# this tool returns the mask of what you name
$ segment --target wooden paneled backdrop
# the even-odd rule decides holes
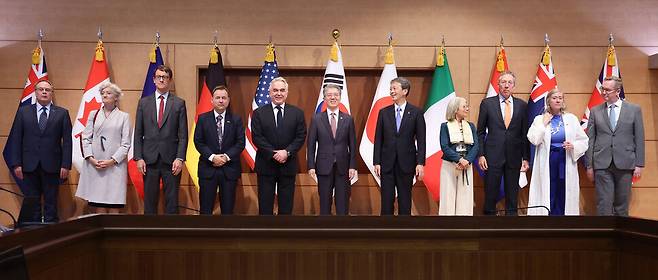
[[[582,115],[604,60],[609,33],[613,32],[628,101],[642,105],[646,132],[646,166],[643,179],[634,185],[630,215],[658,219],[658,194],[657,135],[654,124],[658,118],[658,110],[653,109],[658,102],[658,72],[648,69],[648,56],[658,52],[658,5],[652,1],[621,2],[612,0],[592,1],[431,1],[348,1],[289,0],[264,3],[260,1],[88,1],[0,0],[0,110],[5,115],[0,120],[0,144],[4,146],[29,66],[37,31],[42,27],[46,35],[43,45],[47,58],[48,72],[56,88],[56,103],[69,109],[71,116],[75,117],[93,56],[98,26],[102,26],[112,80],[125,90],[121,107],[133,116],[140,96],[155,31],[162,33],[161,46],[165,62],[174,68],[176,93],[187,101],[189,122],[194,120],[200,69],[207,66],[213,31],[219,30],[219,41],[233,98],[233,110],[245,116],[251,108],[257,74],[263,62],[264,46],[270,38],[277,46],[277,56],[282,75],[291,78],[289,102],[303,108],[309,121],[314,108],[325,64],[329,54],[332,28],[339,28],[352,110],[355,117],[359,141],[382,66],[387,34],[391,32],[394,38],[396,64],[400,74],[412,77],[411,103],[424,106],[435,60],[435,47],[445,35],[450,66],[457,94],[468,99],[471,105],[470,120],[477,120],[479,103],[485,94],[498,43],[503,35],[511,69],[517,73],[517,96],[527,99],[536,71],[546,32],[550,35],[554,63],[559,86],[565,93],[570,112]],[[352,193],[352,215],[370,215],[379,213],[379,190],[359,158],[360,179]],[[318,201],[315,186],[307,176],[299,174],[295,214],[317,215]],[[62,219],[84,213],[84,202],[74,198],[78,175],[75,171],[70,180],[60,188],[60,211]],[[244,214],[257,214],[255,176],[246,169],[241,181],[236,212]],[[414,212],[419,215],[436,215],[437,207],[421,184],[414,189]],[[581,180],[581,203],[583,214],[595,214],[594,188],[587,180]],[[182,182],[180,203],[195,208],[198,204],[197,193],[186,174]],[[20,199],[0,191],[0,206],[18,215]],[[127,212],[139,212],[142,206],[130,185]],[[0,168],[0,185],[17,191],[6,168]],[[483,193],[480,178],[476,182],[476,214],[481,211]],[[10,220],[3,215],[0,221],[7,224]]]

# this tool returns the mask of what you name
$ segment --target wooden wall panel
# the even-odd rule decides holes
[[[219,29],[219,41],[227,73],[241,71],[252,77],[229,78],[233,99],[233,108],[245,117],[251,106],[257,75],[263,61],[264,47],[270,36],[277,45],[277,56],[282,75],[291,78],[291,103],[304,108],[308,122],[314,108],[320,81],[332,42],[330,31],[334,28],[341,28],[340,40],[350,91],[350,103],[360,137],[383,64],[387,32],[393,32],[397,73],[411,77],[413,82],[410,102],[423,107],[434,67],[436,46],[444,34],[456,93],[469,99],[471,107],[470,120],[477,121],[479,103],[486,91],[501,33],[504,38],[511,69],[517,73],[517,97],[528,99],[543,44],[543,34],[549,32],[558,84],[567,94],[568,109],[578,116],[582,115],[605,56],[608,33],[613,32],[628,99],[643,107],[647,144],[647,166],[643,179],[636,184],[631,211],[634,215],[656,218],[655,202],[658,198],[658,186],[654,177],[658,155],[655,142],[658,138],[654,125],[658,117],[654,97],[658,91],[658,72],[648,70],[648,55],[658,52],[657,30],[648,27],[656,25],[658,7],[650,2],[622,3],[606,0],[594,7],[586,1],[555,1],[549,6],[535,0],[508,4],[453,1],[415,1],[414,5],[400,6],[392,1],[337,1],[330,5],[316,1],[288,0],[273,6],[251,1],[216,3],[206,0],[189,3],[167,3],[155,6],[140,2],[121,0],[110,3],[76,0],[60,3],[37,0],[18,2],[0,0],[2,6],[0,36],[0,111],[9,113],[0,122],[0,142],[5,142],[28,68],[36,31],[42,27],[47,35],[43,45],[46,52],[49,74],[56,87],[56,102],[67,108],[74,119],[93,57],[98,25],[102,26],[112,80],[124,89],[125,95],[121,107],[133,117],[137,101],[140,96],[155,30],[162,32],[161,47],[165,61],[175,69],[175,92],[187,101],[188,121],[193,122],[199,82],[197,70],[207,66],[213,31]],[[379,200],[378,188],[358,158],[360,175],[367,184],[354,187],[352,209],[354,214],[378,214]],[[256,213],[256,179],[242,180],[245,196],[238,197],[241,213]],[[302,202],[299,213],[314,214],[314,192],[307,183],[301,183],[298,195]],[[414,190],[415,214],[431,214],[436,209],[420,187]],[[594,200],[592,184],[582,179],[584,213],[591,214]],[[186,172],[182,181],[181,200],[194,205],[194,189]],[[142,208],[133,188],[129,185],[129,212]],[[71,197],[63,199],[71,207],[62,212],[80,213],[81,204]],[[0,168],[0,183],[15,189],[6,169]],[[78,177],[75,170],[64,188],[74,189]],[[168,20],[144,20],[143,14],[162,15]],[[8,196],[0,196],[1,205],[16,205]],[[34,6],[46,10],[47,14],[34,18]],[[482,195],[476,188],[476,210]],[[537,11],[541,11],[550,17],[537,17]],[[254,178],[253,174],[246,172],[244,177]],[[479,189],[482,180],[475,178]]]

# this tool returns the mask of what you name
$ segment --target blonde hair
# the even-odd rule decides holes
[[[456,114],[459,109],[462,105],[467,104],[467,100],[465,98],[461,97],[455,97],[449,101],[446,111],[446,120],[448,121],[452,121],[456,119]]]
[[[564,101],[564,93],[556,87],[549,91],[545,99],[545,106],[547,110],[550,110],[550,105],[549,105],[551,97],[555,94],[558,93],[562,93],[563,95],[563,101],[560,109],[560,113],[563,114],[565,113],[566,109],[566,104]]]

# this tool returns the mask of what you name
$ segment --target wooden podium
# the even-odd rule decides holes
[[[0,251],[20,244],[24,247],[30,279],[313,279],[584,279],[658,279],[658,222],[632,218],[610,217],[392,217],[240,216],[162,216],[94,215],[34,229],[17,231],[0,237]]]

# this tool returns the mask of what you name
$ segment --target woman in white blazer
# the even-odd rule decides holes
[[[535,117],[527,135],[529,142],[536,146],[535,150],[529,194],[528,207],[537,207],[528,209],[528,215],[579,215],[579,178],[577,160],[584,155],[588,147],[588,138],[581,126],[578,118],[574,115],[565,111],[564,94],[556,88],[547,93],[545,113]],[[535,206],[543,206],[549,209],[548,211],[542,207]]]
[[[91,213],[118,213],[120,208],[124,207],[126,203],[127,173],[127,156],[131,143],[131,123],[128,113],[119,110],[118,103],[122,93],[120,88],[114,84],[108,82],[100,85],[100,93],[103,105],[99,110],[90,112],[86,126],[82,134],[80,146],[85,160],[81,173],[76,196],[88,201]]]

